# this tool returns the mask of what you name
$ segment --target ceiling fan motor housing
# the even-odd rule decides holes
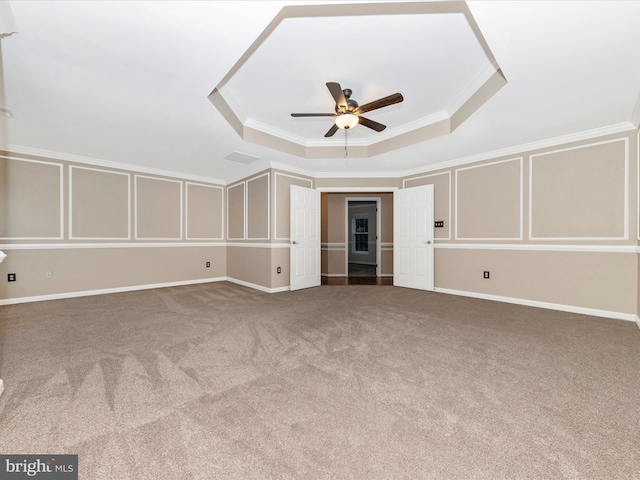
[[[336,104],[335,109],[336,113],[340,114],[344,113],[353,112],[357,109],[359,105],[358,102],[350,98],[352,94],[352,89],[343,89],[343,93],[346,100],[346,109],[344,106]]]

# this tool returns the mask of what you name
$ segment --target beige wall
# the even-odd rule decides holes
[[[445,229],[435,228],[435,288],[472,294],[559,305],[635,315],[640,311],[638,257],[634,250],[637,242],[637,136],[633,133],[622,133],[537,150],[525,151],[511,157],[499,157],[404,178],[403,187],[434,184],[435,220],[445,220]],[[490,271],[490,279],[483,279],[483,271]]]
[[[290,233],[289,229],[290,221],[290,189],[291,185],[295,185],[307,188],[314,188],[314,182],[312,178],[306,176],[293,174],[281,171],[273,171],[274,182],[273,211],[273,223],[275,224],[274,233],[275,231],[274,240],[280,242],[285,241],[289,241]]]
[[[287,289],[290,283],[290,251],[288,246],[285,247],[271,248],[271,281],[270,285],[272,289]],[[281,270],[281,273],[277,273],[277,269],[279,266]]]
[[[232,278],[237,280],[259,286],[271,288],[271,249],[267,247],[243,247],[227,246],[227,275]]]
[[[455,239],[463,240],[522,240],[522,204],[523,200],[522,167],[522,158],[513,159],[491,162],[455,170],[455,199],[454,222]]]
[[[227,187],[229,219],[230,228],[228,240],[227,271],[230,278],[270,291],[283,289],[289,286],[289,233],[290,185],[296,185],[312,188],[314,183],[312,178],[276,170],[268,170],[243,179]],[[242,235],[241,220],[246,218],[246,235]],[[279,266],[281,273],[276,273]]]
[[[444,221],[444,228],[435,228],[435,289],[466,294],[635,315],[640,311],[640,272],[638,266],[638,180],[637,134],[621,133],[415,174],[402,179],[384,178],[316,178],[280,170],[264,170],[227,186],[118,169],[0,152],[0,248],[9,256],[0,266],[2,280],[8,272],[17,273],[18,282],[0,281],[0,301],[4,299],[227,277],[270,291],[285,289],[289,283],[289,193],[291,185],[325,189],[321,199],[322,274],[345,275],[345,197],[381,197],[381,262],[383,276],[393,273],[393,195],[388,189],[434,184],[435,220]],[[491,271],[490,280],[482,279],[482,271]]]
[[[252,246],[257,240],[270,241],[271,218],[270,211],[270,170],[244,179],[227,187],[227,239],[234,245],[227,247],[227,255],[226,259],[228,276],[241,282],[267,288],[271,287],[271,251],[263,246],[257,245]]]
[[[246,235],[245,228],[245,213],[246,209],[245,200],[245,190],[246,186],[245,181],[237,184],[229,186],[226,190],[227,194],[227,232],[226,237],[230,240],[244,240]]]
[[[271,241],[271,226],[273,222],[271,214],[272,207],[271,202],[271,171],[266,171],[227,186],[227,240],[256,241]]]
[[[37,240],[54,240],[62,238],[64,234],[63,219],[64,215],[63,204],[63,164],[56,162],[46,162],[28,159],[11,159],[7,157],[0,157],[0,215],[0,238],[10,240],[16,239]]]
[[[186,182],[186,240],[224,240],[224,218],[222,206],[223,202],[224,188],[220,186],[201,184]]]
[[[439,227],[434,229],[434,238],[442,240],[451,240],[453,231],[452,224],[452,171],[444,171],[442,172],[425,174],[415,177],[406,180],[404,186],[406,188],[423,185],[432,184],[434,187],[434,220],[444,222],[444,227]]]
[[[530,198],[529,211],[531,222],[531,230],[530,235],[532,239],[625,239],[625,223],[629,220],[625,211],[625,190],[629,188],[628,167],[628,141],[634,137],[615,139],[547,152],[538,153],[530,156]]]
[[[531,301],[629,314],[636,314],[637,253],[532,251],[463,249],[437,249],[435,257],[435,285],[440,288]],[[489,280],[484,280],[481,273],[486,270],[492,272]]]
[[[169,284],[183,282],[187,283],[226,276],[225,246],[181,247],[144,247],[76,248],[64,246],[64,248],[22,249],[5,250],[7,256],[0,266],[2,272],[13,272],[17,274],[17,282],[6,282],[6,273],[3,273],[0,285],[0,300],[15,299],[32,297],[114,289],[124,289],[137,286]],[[46,278],[45,272],[52,272],[52,278]],[[204,266],[208,260],[211,264],[210,269]]]
[[[127,240],[131,239],[130,223],[131,219],[131,180],[129,174],[101,169],[75,166],[69,166],[69,239],[94,239]]]
[[[0,303],[39,296],[72,294],[76,292],[127,289],[138,286],[192,282],[226,276],[226,256],[222,225],[224,208],[223,185],[190,182],[182,179],[37,157],[0,152],[0,247],[8,256],[0,266]],[[6,282],[8,273],[16,273],[17,282]]]
[[[182,202],[183,186],[182,182],[177,180],[139,175],[134,175],[134,187],[135,207],[134,212],[135,240],[182,240],[183,212],[183,206]]]
[[[266,173],[262,175],[251,179],[246,182],[247,194],[247,240],[270,240],[270,203],[269,199],[270,195],[270,173]]]

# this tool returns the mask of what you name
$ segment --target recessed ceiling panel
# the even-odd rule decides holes
[[[368,117],[387,123],[388,127],[399,126],[446,110],[471,82],[490,62],[480,46],[464,16],[460,13],[433,15],[389,15],[346,17],[286,18],[230,80],[227,87],[247,117],[306,138],[322,138],[332,119],[291,119],[290,112],[333,112],[335,103],[324,83],[334,81],[353,91],[352,98],[361,104],[401,91],[405,99],[403,104],[373,112]],[[349,133],[365,136],[376,135],[371,129],[361,128]]]
[[[323,137],[335,121],[332,116],[292,118],[291,113],[334,113],[336,103],[326,86],[326,82],[338,82],[343,89],[352,89],[351,99],[362,105],[392,94],[401,93],[405,101],[368,112],[362,116],[386,126],[384,130],[376,131],[361,124],[350,130],[349,134],[356,156],[370,156],[451,132],[506,83],[497,64],[465,4],[460,2],[411,2],[407,3],[309,6],[300,5],[283,9],[213,92],[210,99],[244,139],[301,156],[318,158],[343,155],[343,150],[335,147],[344,142],[343,130],[328,138]]]

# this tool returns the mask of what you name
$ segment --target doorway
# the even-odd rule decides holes
[[[357,278],[376,277],[380,276],[379,261],[380,215],[380,197],[345,197],[345,231],[346,235],[345,242],[345,271],[348,278]]]
[[[393,196],[397,188],[390,187],[377,189],[365,189],[361,187],[355,187],[351,189],[321,188],[321,215],[322,285],[333,285],[361,284],[370,285],[392,285],[393,279]],[[376,255],[365,261],[363,253],[351,264],[352,276],[349,275],[349,250],[355,250],[352,244],[355,240],[354,235],[350,232],[354,223],[358,223],[359,234],[367,233],[366,245],[369,251]],[[373,202],[375,206],[370,214],[365,226],[362,221],[355,222],[349,219],[348,203],[352,202]],[[362,251],[362,246],[365,242],[363,235],[357,235],[360,239],[357,249]],[[366,271],[353,272],[354,268],[367,269]]]
[[[321,284],[342,284],[371,282],[374,284],[403,286],[430,290],[434,289],[434,255],[433,214],[434,210],[433,185],[400,189],[391,187],[366,191],[362,188],[347,189],[326,187],[317,189],[321,192]],[[355,250],[349,244],[352,227],[356,222],[355,233],[368,233],[375,231],[375,263],[376,276],[364,277],[349,276],[349,250]],[[359,202],[376,202],[377,206],[375,230],[369,225],[349,219],[349,210],[348,205],[350,201]],[[406,282],[415,277],[416,283]]]

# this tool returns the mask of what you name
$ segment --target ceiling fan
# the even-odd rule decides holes
[[[360,106],[355,100],[351,99],[352,90],[348,89],[343,89],[338,82],[327,82],[326,85],[335,101],[335,113],[292,113],[291,117],[335,117],[335,123],[327,132],[324,136],[331,137],[340,129],[348,130],[359,124],[379,132],[384,130],[387,126],[362,116],[361,114],[384,107],[402,102],[404,97],[399,93],[396,93]]]

